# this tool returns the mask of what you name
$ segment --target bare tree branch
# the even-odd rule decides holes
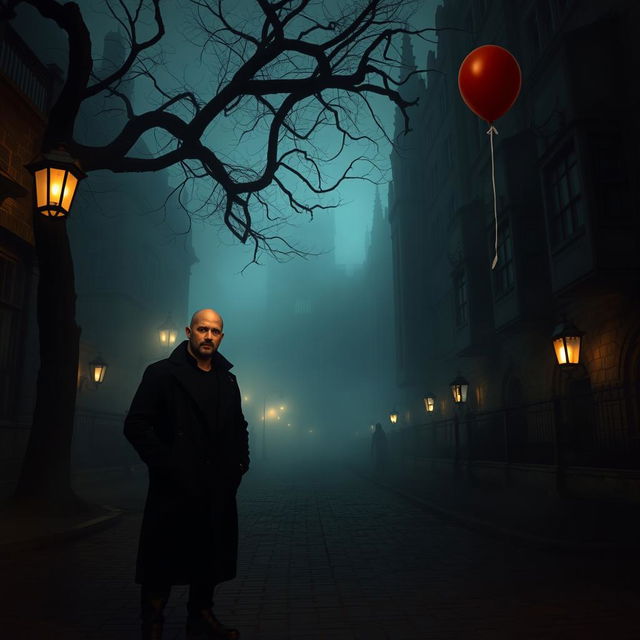
[[[177,166],[184,176],[176,192],[179,200],[187,185],[208,180],[210,185],[193,214],[219,216],[239,242],[254,242],[254,260],[260,250],[279,251],[268,244],[273,241],[283,242],[285,256],[296,252],[283,238],[256,224],[256,216],[269,222],[275,218],[266,193],[280,193],[291,211],[312,216],[314,211],[334,207],[323,202],[321,198],[352,178],[372,180],[371,168],[364,170],[362,154],[350,161],[334,180],[324,181],[325,169],[344,155],[349,144],[378,144],[379,137],[392,142],[369,98],[376,96],[395,104],[404,119],[404,132],[410,131],[409,109],[417,100],[405,98],[405,87],[421,70],[404,68],[397,41],[405,35],[420,37],[432,29],[408,29],[408,0],[363,0],[332,9],[310,0],[257,0],[258,18],[244,19],[224,13],[222,0],[191,0],[197,37],[202,38],[200,57],[204,68],[212,56],[216,76],[207,95],[172,76],[179,88],[164,88],[156,71],[159,63],[158,48],[166,34],[160,0],[106,0],[107,11],[126,35],[128,51],[122,63],[100,80],[93,72],[90,32],[77,3],[52,0],[10,0],[2,6],[2,19],[10,19],[19,4],[29,4],[68,33],[68,73],[62,92],[52,110],[45,138],[47,145],[62,144],[79,160],[85,171],[146,172]],[[83,101],[98,95],[119,99],[126,115],[116,136],[107,144],[93,145],[74,139],[74,124]],[[145,82],[158,98],[152,109],[137,114],[123,83]],[[228,150],[207,132],[226,121],[237,126],[238,148]],[[152,157],[136,157],[137,144],[148,134],[156,135]],[[243,145],[260,149],[258,158],[241,160]],[[143,14],[147,37],[140,37]],[[249,143],[249,137],[263,139],[262,144]]]

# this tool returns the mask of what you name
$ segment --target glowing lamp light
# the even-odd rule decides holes
[[[175,344],[177,337],[177,330],[171,319],[171,315],[170,313],[162,326],[158,328],[159,336],[160,341],[162,345],[170,346]]]
[[[566,367],[579,364],[582,337],[584,333],[578,329],[572,324],[565,320],[557,325],[552,336],[553,345],[558,364],[562,367]]]
[[[459,375],[450,383],[450,386],[454,402],[456,405],[463,404],[467,402],[467,397],[469,384],[467,380],[463,377]]]
[[[71,156],[65,150],[59,149],[44,154],[37,160],[25,167],[34,175],[36,191],[36,208],[43,216],[57,218],[65,218],[69,215],[78,182],[86,177]]]
[[[103,361],[101,357],[97,356],[96,358],[89,363],[90,373],[90,377],[93,382],[97,385],[103,383],[107,367],[107,363]]]
[[[425,410],[428,414],[434,412],[435,406],[435,398],[434,394],[426,394],[423,399]]]
[[[398,414],[395,410],[391,412],[389,416],[390,421],[392,424],[396,424],[398,419]]]

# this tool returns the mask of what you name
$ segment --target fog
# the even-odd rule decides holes
[[[350,143],[339,157],[321,166],[325,182],[335,180],[355,157],[364,157],[355,173],[367,179],[347,181],[336,190],[318,198],[313,194],[299,194],[304,203],[322,205],[313,215],[293,212],[282,196],[269,191],[275,222],[257,219],[302,255],[273,255],[237,241],[223,224],[219,213],[206,200],[210,194],[197,185],[182,192],[180,205],[175,199],[169,215],[164,202],[168,188],[179,186],[182,176],[176,167],[162,173],[162,177],[116,175],[98,171],[85,181],[76,206],[84,212],[69,223],[72,244],[81,238],[94,237],[108,243],[103,224],[120,220],[123,195],[135,200],[135,215],[163,228],[163,240],[168,246],[188,242],[184,233],[189,229],[196,262],[192,266],[185,311],[173,313],[181,336],[191,314],[199,308],[214,307],[225,319],[225,336],[220,352],[232,362],[244,397],[243,407],[250,429],[253,459],[301,460],[340,451],[355,437],[367,443],[372,423],[386,423],[395,401],[395,381],[392,273],[389,227],[385,219],[391,145],[374,127],[369,113],[356,113],[359,128],[374,137],[375,143]],[[212,56],[208,57],[189,2],[175,1],[164,5],[167,33],[154,60],[156,81],[169,93],[185,86],[195,86],[205,99],[211,96],[219,79]],[[264,162],[264,132],[258,128],[239,138],[239,121],[230,119],[206,133],[210,145],[249,170],[259,172]],[[65,69],[66,39],[29,7],[21,7],[16,23],[40,57]],[[80,248],[74,248],[79,293],[78,314],[86,341],[98,345],[117,326],[91,304],[91,284],[83,285],[84,272],[93,267],[83,265]],[[103,41],[109,32],[123,33],[102,2],[82,2],[82,9],[91,31],[95,70],[102,71],[112,63]],[[78,130],[90,141],[109,141],[120,121],[113,103],[90,103]],[[158,98],[147,80],[139,79],[123,85],[138,112],[154,106]],[[143,357],[138,371],[120,372],[120,390],[109,397],[110,405],[126,408],[142,368],[152,359]],[[436,1],[428,0],[406,8],[413,27],[433,26]],[[374,108],[389,137],[394,137],[394,111],[391,103],[374,98]],[[325,130],[317,145],[330,156],[339,146],[339,136]],[[255,9],[249,1],[234,4],[231,16],[250,23]],[[412,39],[417,64],[425,66],[428,41]],[[147,136],[144,141],[150,153],[161,147],[163,140]],[[111,335],[114,350],[129,348],[124,336]],[[327,12],[340,6],[338,1],[321,5]],[[380,228],[373,231],[376,205]],[[275,250],[287,247],[275,240]],[[153,23],[143,19],[143,30]]]
[[[233,363],[245,397],[244,409],[251,428],[253,457],[279,458],[279,464],[302,457],[316,458],[342,451],[346,440],[368,437],[371,423],[388,423],[388,414],[394,402],[395,377],[393,313],[379,304],[392,305],[392,293],[389,228],[386,224],[388,278],[373,282],[367,266],[376,190],[386,211],[390,146],[382,139],[376,161],[379,171],[376,177],[377,186],[365,180],[350,182],[328,199],[340,205],[334,210],[320,211],[311,221],[308,216],[292,216],[282,233],[297,246],[314,255],[279,262],[265,255],[259,265],[251,264],[252,249],[230,241],[227,231],[202,223],[194,225],[194,246],[199,262],[193,266],[189,298],[190,309],[214,306],[225,318],[225,337],[221,350]],[[432,25],[436,2],[423,2],[415,18],[423,26]],[[393,108],[380,100],[379,112],[389,135],[393,135]],[[426,61],[426,43],[415,40],[416,57]],[[346,157],[371,153],[371,147],[360,149],[351,144]],[[387,325],[368,340],[373,327],[377,327],[381,315],[387,320]],[[378,296],[378,304],[368,308],[364,301],[368,296]]]

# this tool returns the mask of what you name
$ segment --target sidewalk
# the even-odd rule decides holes
[[[478,640],[537,640],[555,638],[565,640],[640,639],[637,580],[639,563],[627,554],[550,552],[515,544],[452,523],[358,476],[337,461],[296,461],[295,468],[272,460],[263,465],[256,464],[243,480],[238,495],[240,534],[237,577],[217,591],[215,609],[221,620],[240,629],[243,640],[448,640],[463,638]],[[50,640],[136,640],[139,636],[139,589],[133,578],[141,516],[139,505],[146,486],[144,474],[109,478],[104,473],[82,480],[84,493],[102,501],[112,496],[125,513],[117,525],[75,541],[29,552],[0,554],[0,570],[12,579],[0,583],[0,636],[13,639],[46,638]],[[183,640],[188,587],[176,585],[166,611],[165,640]]]
[[[6,500],[0,504],[0,553],[4,553],[39,548],[60,543],[99,531],[117,523],[129,505],[125,504],[125,510],[110,504],[123,485],[137,487],[143,470],[141,466],[128,472],[122,469],[106,469],[78,472],[73,475],[73,485],[79,496],[89,503],[87,512],[66,516],[42,515],[28,512],[20,513],[10,508]],[[131,498],[135,503],[140,503],[140,497],[136,494]]]
[[[459,524],[493,535],[542,548],[570,551],[591,551],[601,549],[636,549],[640,533],[640,504],[573,498],[522,487],[474,487],[463,477],[456,480],[455,476],[444,481],[435,474],[424,473],[419,477],[392,471],[377,477],[368,468],[358,467],[353,470],[370,481],[412,502]]]

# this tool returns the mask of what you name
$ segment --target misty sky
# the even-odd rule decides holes
[[[335,246],[325,246],[314,239],[313,224],[309,224],[309,216],[296,216],[288,221],[285,234],[303,248],[318,252],[332,251],[338,264],[359,264],[364,256],[366,236],[370,224],[375,188],[370,182],[351,181],[325,200],[327,204],[341,204],[335,211]],[[162,4],[167,32],[162,42],[162,54],[156,59],[164,73],[158,74],[159,81],[167,87],[185,83],[195,86],[202,97],[207,97],[207,83],[213,84],[215,74],[208,75],[201,62],[201,39],[194,24],[192,7],[188,0],[168,0]],[[104,37],[110,30],[121,30],[101,0],[84,0],[80,5],[91,32],[96,67],[102,64],[103,44]],[[222,250],[235,243],[229,233],[218,233],[219,227],[214,219],[211,225],[195,225],[194,230],[194,246],[201,261],[195,274],[196,279],[203,277],[210,268],[207,258],[215,247],[222,245]],[[64,35],[58,31],[53,38],[37,38],[29,42],[46,62],[54,61],[63,67],[66,50]],[[380,170],[371,177],[379,182],[382,202],[386,204],[386,183],[389,177],[388,169],[389,145],[380,138],[380,151],[375,160]],[[413,27],[433,27],[437,0],[418,0]],[[253,0],[225,2],[231,16],[240,21],[251,18],[256,13]],[[387,101],[373,99],[378,115],[390,134],[393,130],[393,106]],[[137,82],[135,92],[135,105],[141,111],[150,106],[155,97],[150,89]],[[18,24],[46,22],[30,7],[20,7]],[[414,38],[413,43],[418,65],[426,66],[426,53],[430,43]],[[350,158],[363,154],[370,156],[373,151],[370,147],[351,146],[344,158]],[[224,124],[211,133],[214,140],[212,147],[220,149],[218,138],[225,135]],[[245,265],[251,253],[239,246],[239,268]],[[245,157],[255,161],[261,147],[249,147]],[[325,9],[345,4],[339,0],[325,0],[320,4]],[[329,176],[337,174],[339,165],[334,168],[325,167]],[[172,170],[173,181],[178,182],[177,172]],[[367,114],[363,112],[359,117],[367,119]]]
[[[313,237],[313,226],[308,224],[308,217],[300,216],[288,223],[295,227],[287,229],[287,237],[296,238],[300,245],[313,251],[334,251],[336,262],[343,264],[356,264],[363,261],[367,229],[370,225],[374,188],[369,182],[352,181],[326,201],[332,204],[340,202],[341,206],[335,212],[335,247],[318,246]],[[162,42],[161,68],[167,73],[158,76],[165,87],[185,82],[194,86],[203,97],[207,97],[207,82],[212,84],[216,74],[208,74],[200,63],[201,45],[198,30],[194,25],[192,8],[188,0],[167,0],[163,4],[167,33]],[[81,5],[91,31],[96,66],[101,64],[103,39],[107,32],[119,28],[101,0],[84,0]],[[194,244],[199,257],[203,260],[199,269],[207,270],[205,258],[216,245],[232,243],[232,238],[222,236],[211,229],[195,227]],[[65,48],[63,35],[59,33],[56,40],[33,43],[40,54],[61,64]],[[388,167],[389,145],[381,139],[379,156],[375,159],[382,172],[371,177],[382,183],[380,190],[382,201],[386,202],[386,182],[389,176]],[[414,27],[432,27],[437,0],[424,0],[418,2]],[[239,21],[250,18],[255,12],[253,0],[242,0],[241,2],[225,3],[231,15]],[[375,102],[378,115],[391,134],[393,123],[393,109],[390,103],[382,100]],[[136,86],[136,105],[141,111],[149,106],[153,91],[139,83]],[[415,38],[413,43],[418,65],[425,66],[428,43]],[[371,154],[371,148],[352,146],[345,159],[361,154]],[[41,21],[34,9],[26,7],[20,11],[30,21]],[[323,9],[344,4],[340,0],[323,0]],[[224,124],[211,134],[225,136]],[[173,170],[174,182],[179,178]],[[215,141],[213,147],[221,148]],[[359,116],[366,118],[367,114],[363,113]],[[252,148],[247,156],[251,158]]]

